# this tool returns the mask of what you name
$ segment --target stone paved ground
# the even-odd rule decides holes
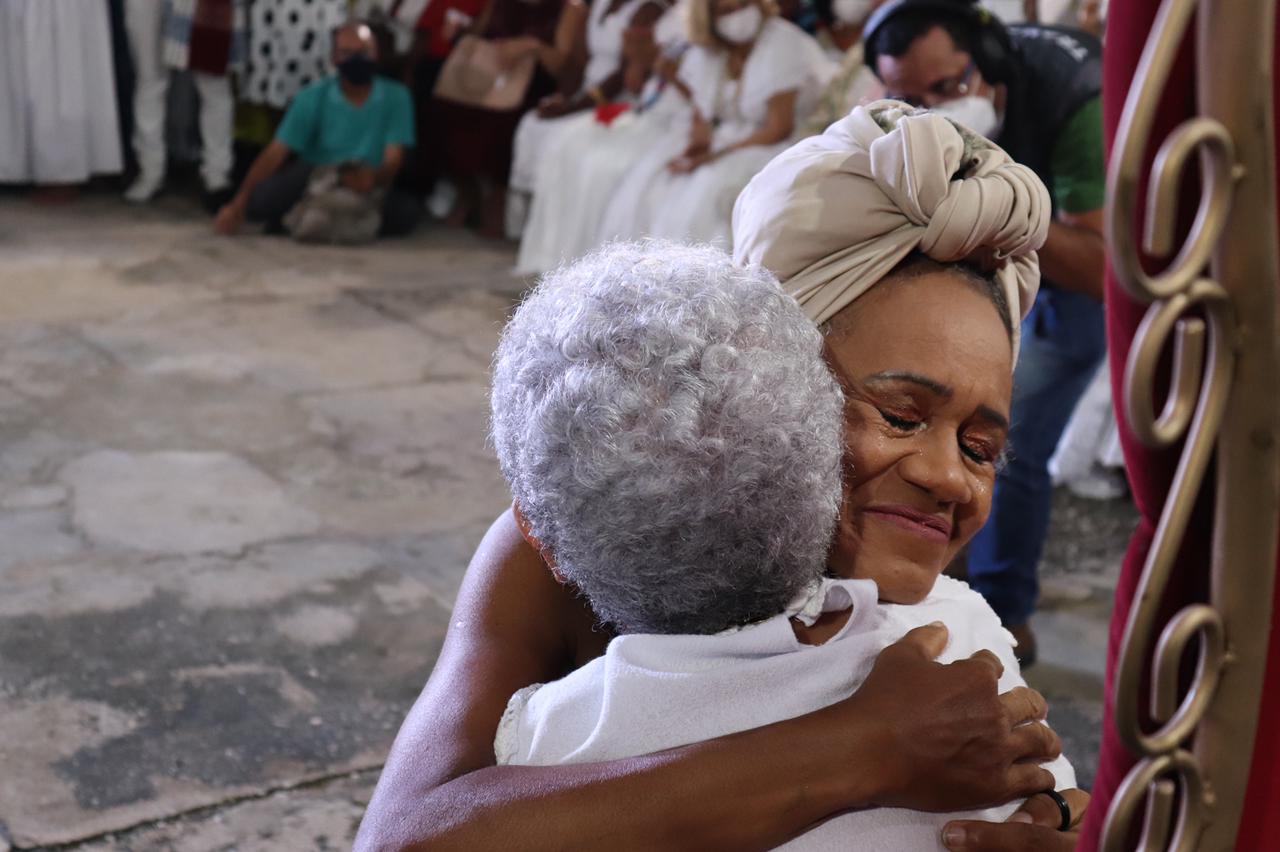
[[[484,437],[485,372],[502,321],[522,284],[508,276],[512,253],[438,230],[372,250],[303,249],[276,238],[215,239],[204,219],[176,201],[142,212],[96,196],[67,208],[43,209],[0,195],[0,849],[54,846],[87,850],[340,849],[348,846],[395,728],[429,672],[469,553],[506,496]],[[1064,501],[1052,547],[1042,628],[1044,661],[1031,678],[1054,701],[1054,718],[1087,780],[1095,747],[1109,589],[1132,515],[1125,507]]]

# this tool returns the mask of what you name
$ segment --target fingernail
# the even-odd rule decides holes
[[[1034,821],[1031,815],[1024,811],[1017,811],[1008,818],[1006,822],[1021,823],[1033,823]]]
[[[961,826],[957,825],[949,825],[944,828],[943,835],[943,843],[949,848],[955,848],[962,847],[965,843],[966,835],[965,829]]]
[[[927,626],[934,627],[945,627],[945,624],[941,621],[933,621]]]

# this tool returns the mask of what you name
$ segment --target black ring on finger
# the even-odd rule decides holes
[[[1057,790],[1049,789],[1041,792],[1048,797],[1057,805],[1061,815],[1061,822],[1057,830],[1060,832],[1066,832],[1070,830],[1072,823],[1072,813],[1069,805],[1063,796]]]

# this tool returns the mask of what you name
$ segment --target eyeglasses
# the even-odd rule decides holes
[[[888,95],[893,98],[907,103],[914,107],[920,108],[928,106],[926,100],[931,101],[935,104],[963,97],[969,94],[971,90],[971,81],[976,69],[976,62],[970,61],[959,74],[939,80],[927,89],[929,97],[912,97],[900,95]]]

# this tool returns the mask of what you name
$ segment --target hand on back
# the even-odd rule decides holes
[[[1038,723],[1046,717],[1047,705],[1038,693],[1024,686],[999,696],[996,687],[1004,666],[987,650],[947,665],[934,662],[947,643],[946,627],[930,625],[915,629],[881,653],[867,679],[854,695],[840,704],[858,720],[854,723],[860,733],[868,722],[874,726],[870,735],[878,738],[880,761],[873,769],[881,777],[881,791],[875,804],[936,812],[970,809],[1003,803],[1054,787],[1054,775],[1037,764],[1059,756],[1062,743],[1051,729]]]
[[[1059,791],[1071,811],[1070,828],[1062,831],[1062,811],[1050,797],[1040,794],[1031,796],[1006,822],[958,821],[950,823],[944,828],[943,837],[944,845],[952,852],[1073,852],[1079,839],[1080,826],[1090,801],[1090,793],[1079,789]]]

